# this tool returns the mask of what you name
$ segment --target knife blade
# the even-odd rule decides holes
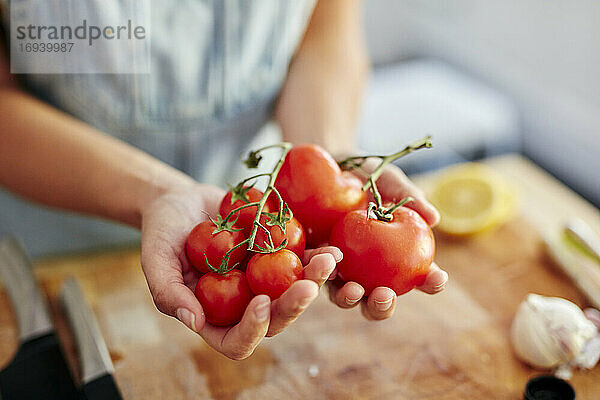
[[[0,239],[0,276],[8,293],[16,315],[19,331],[19,346],[15,356],[0,373],[0,396],[2,400],[21,400],[25,399],[38,400],[78,399],[78,392],[67,364],[45,303],[31,270],[31,265],[20,243],[13,237]]]
[[[84,399],[91,400],[118,400],[122,398],[113,376],[114,368],[107,348],[96,319],[91,308],[87,303],[77,279],[71,277],[64,282],[61,291],[61,300],[74,334],[79,349],[82,381],[82,394]]]
[[[578,218],[574,218],[568,221],[565,231],[569,236],[583,247],[591,256],[595,258],[597,262],[600,262],[600,238],[596,232],[584,221]]]

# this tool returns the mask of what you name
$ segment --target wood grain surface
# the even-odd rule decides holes
[[[58,290],[63,279],[72,275],[79,279],[98,319],[115,365],[115,375],[125,399],[496,399],[521,399],[524,385],[530,377],[540,374],[516,360],[508,343],[508,330],[517,306],[529,292],[564,297],[585,307],[586,301],[549,260],[538,232],[521,214],[500,229],[472,239],[453,240],[436,233],[437,245],[436,261],[449,271],[451,282],[443,293],[433,296],[414,291],[400,298],[396,314],[392,319],[376,323],[365,321],[358,310],[341,310],[330,304],[324,290],[315,303],[285,332],[263,342],[252,357],[240,362],[231,361],[212,350],[199,338],[174,319],[161,315],[154,307],[139,266],[139,253],[136,249],[117,252],[93,254],[46,260],[37,263],[36,274],[51,304],[52,314],[72,365],[76,367],[76,351],[58,302]],[[6,365],[16,348],[17,338],[16,326],[6,292],[0,288],[0,365]],[[580,399],[600,399],[600,368],[576,373],[571,381]]]

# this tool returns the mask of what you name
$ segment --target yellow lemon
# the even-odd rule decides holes
[[[515,207],[515,197],[514,192],[503,178],[490,168],[483,164],[477,163],[468,163],[452,167],[442,172],[433,184],[430,193],[431,202],[438,208],[441,215],[439,229],[449,234],[461,236],[470,235],[489,230],[506,221],[511,215]]]

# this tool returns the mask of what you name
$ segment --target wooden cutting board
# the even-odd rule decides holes
[[[430,296],[414,291],[400,298],[395,316],[389,320],[376,323],[365,321],[358,310],[341,310],[329,303],[325,291],[297,322],[280,335],[264,341],[251,358],[241,362],[231,361],[207,347],[202,340],[173,319],[161,315],[154,307],[141,271],[138,249],[40,261],[35,272],[48,296],[57,327],[72,365],[76,367],[76,350],[57,301],[57,293],[63,278],[72,275],[78,277],[98,319],[115,365],[117,381],[126,399],[379,399],[522,399],[523,386],[530,377],[540,374],[515,359],[508,341],[508,330],[517,307],[528,292],[565,297],[582,306],[587,305],[583,298],[548,258],[538,232],[555,232],[572,215],[583,218],[600,232],[600,212],[523,157],[511,155],[489,160],[490,164],[507,178],[517,189],[523,214],[498,230],[470,240],[453,240],[438,234],[436,261],[451,273],[448,288],[441,294]],[[0,367],[7,363],[16,349],[17,337],[15,320],[5,291],[0,286]],[[577,392],[577,399],[600,399],[600,367],[591,371],[576,373],[571,381]],[[424,188],[430,176],[417,179]]]
[[[50,300],[54,317],[71,362],[76,365],[75,349],[57,301],[57,293],[62,279],[73,274],[79,278],[96,314],[115,364],[117,381],[126,399],[405,399],[520,399],[527,379],[538,374],[515,359],[508,341],[509,326],[518,304],[530,292],[569,298],[584,307],[584,299],[552,265],[536,232],[519,218],[496,231],[471,240],[453,240],[437,235],[437,261],[449,271],[451,280],[446,292],[433,296],[414,291],[400,298],[395,316],[389,320],[375,323],[365,321],[358,310],[341,310],[330,304],[324,292],[296,323],[278,336],[265,340],[252,357],[242,362],[231,361],[206,346],[202,340],[173,319],[163,316],[154,308],[139,266],[138,250],[48,260],[38,264],[36,274]],[[7,363],[15,349],[17,332],[6,292],[0,291],[0,365]],[[598,368],[590,372],[576,374],[572,380],[580,399],[600,399],[600,372]]]

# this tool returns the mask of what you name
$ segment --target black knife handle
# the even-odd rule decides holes
[[[53,325],[46,305],[32,272],[31,264],[21,244],[13,237],[0,238],[0,276],[9,295],[16,315],[19,327],[19,336],[22,343],[32,339],[49,333],[53,331]]]

